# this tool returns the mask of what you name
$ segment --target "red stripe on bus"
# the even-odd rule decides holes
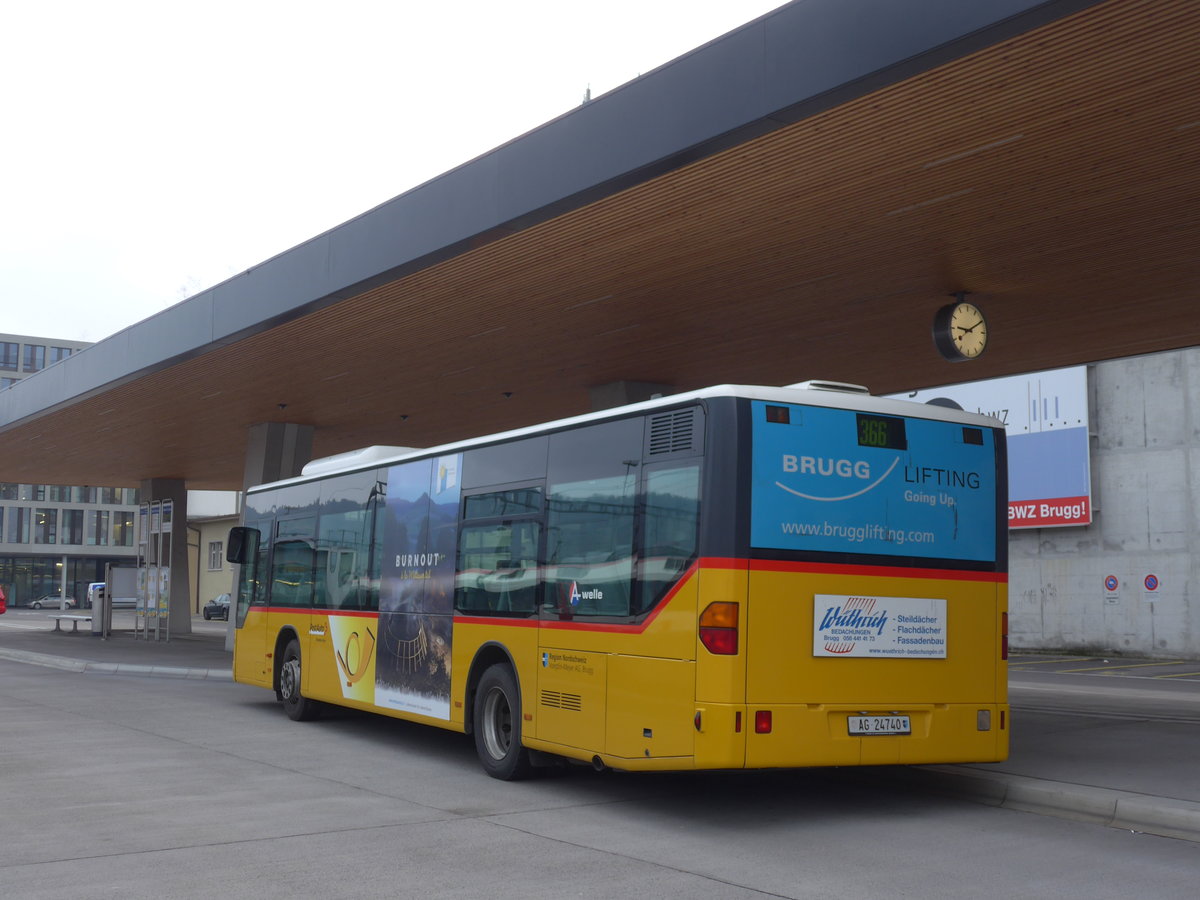
[[[1007,573],[967,571],[950,569],[834,564],[713,557],[706,557],[693,562],[661,601],[642,622],[630,624],[590,622],[586,620],[543,619],[535,617],[523,619],[465,615],[453,615],[454,624],[481,625],[522,628],[539,627],[548,629],[629,634],[637,634],[646,630],[688,581],[702,569],[777,572],[802,574],[843,575],[1007,583]],[[377,611],[319,610],[309,610],[310,615],[374,618],[381,614]],[[252,607],[248,611],[295,615],[303,611],[292,607]]]
[[[375,618],[379,615],[377,610],[340,610],[320,608],[292,607],[270,607],[250,606],[247,612],[260,612],[274,614],[306,614],[314,616]]]
[[[637,634],[644,632],[688,581],[695,575],[699,567],[699,562],[693,562],[685,572],[675,583],[664,597],[643,621],[631,624],[603,623],[576,620],[548,619],[514,620],[486,617],[454,616],[455,623],[498,625],[507,624],[528,627],[535,626],[548,629],[610,633]]]
[[[515,627],[539,627],[539,618],[529,618],[523,619],[503,617],[469,616],[456,614],[453,618],[454,625],[462,624]]]

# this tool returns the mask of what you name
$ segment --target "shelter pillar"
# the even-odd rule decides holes
[[[288,423],[260,423],[250,427],[248,433],[245,468],[242,489],[300,475],[303,467],[312,458],[313,426]]]
[[[181,479],[165,478],[152,478],[141,481],[140,492],[141,503],[171,500],[172,508],[170,539],[170,558],[159,562],[169,565],[169,628],[172,635],[191,634],[191,602],[187,525],[187,491],[185,482]]]
[[[244,498],[246,490],[254,486],[300,475],[303,467],[312,457],[313,426],[290,423],[259,423],[248,428],[242,489]],[[231,608],[224,649],[232,651],[234,642],[235,613]]]

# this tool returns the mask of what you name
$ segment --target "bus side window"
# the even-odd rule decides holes
[[[542,604],[547,613],[564,619],[585,616],[627,617],[631,612],[637,496],[644,424],[642,417],[635,417],[562,432],[551,436],[548,471],[547,554]]]
[[[312,607],[313,601],[315,552],[309,542],[301,540],[288,540],[275,543],[272,561],[271,594],[272,605],[303,608]]]
[[[455,592],[455,607],[461,611],[482,614],[529,614],[534,612],[538,574],[537,553],[540,525],[537,521],[523,521],[494,523],[463,527],[460,540]]]
[[[699,512],[699,465],[693,464],[680,467],[653,466],[647,468],[645,475],[645,497],[641,547],[639,555],[638,612],[644,612],[654,607],[683,575],[697,555]]]

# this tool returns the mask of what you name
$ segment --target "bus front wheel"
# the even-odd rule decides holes
[[[529,751],[521,745],[521,712],[519,691],[513,671],[506,665],[497,664],[490,667],[482,674],[475,696],[473,715],[473,733],[478,756],[484,769],[490,776],[503,780],[515,780],[526,777],[530,769]]]
[[[279,695],[288,717],[296,721],[305,721],[317,718],[320,714],[320,706],[318,702],[304,697],[301,692],[301,670],[300,649],[298,641],[292,639],[287,645],[284,652],[279,677]]]

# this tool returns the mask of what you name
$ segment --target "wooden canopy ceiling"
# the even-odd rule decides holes
[[[723,382],[781,384],[813,377],[857,382],[881,394],[1199,344],[1200,226],[1200,5],[1187,0],[1117,0],[1091,8],[324,309],[10,427],[0,439],[0,470],[8,481],[133,485],[148,477],[179,477],[195,488],[240,488],[248,425],[272,420],[314,425],[316,456],[373,444],[425,446],[587,411],[592,386],[625,379],[690,388]],[[936,354],[929,334],[934,313],[955,291],[965,291],[988,315],[991,345],[979,360],[951,365]]]

